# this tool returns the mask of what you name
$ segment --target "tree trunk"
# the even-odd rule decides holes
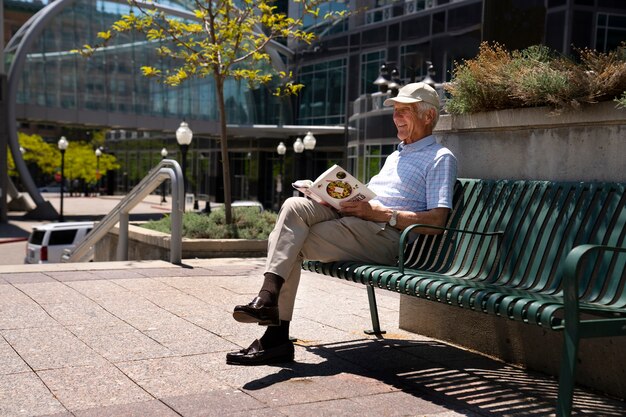
[[[224,79],[216,74],[215,79],[217,100],[220,123],[220,143],[222,164],[224,195],[225,220],[226,224],[232,224],[233,220],[232,218],[231,201],[232,197],[231,188],[231,178],[230,173],[227,129],[227,124],[224,100]]]

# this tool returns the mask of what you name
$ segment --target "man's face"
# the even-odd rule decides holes
[[[394,110],[393,119],[397,129],[398,130],[397,137],[406,144],[412,143],[432,133],[427,130],[426,118],[421,118],[417,111],[417,106],[414,104],[394,103]]]

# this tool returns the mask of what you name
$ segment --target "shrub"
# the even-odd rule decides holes
[[[582,104],[616,99],[618,106],[626,103],[626,41],[614,51],[603,53],[587,49],[578,51],[578,62],[557,54],[545,46],[532,46],[521,51],[508,52],[501,45],[484,43],[480,45],[479,53],[475,58],[457,64],[453,72],[453,79],[445,88],[452,95],[446,104],[446,110],[453,114],[460,114],[511,108],[542,106],[549,106],[556,110],[578,107]]]
[[[259,212],[257,208],[246,208],[242,207],[233,209],[233,223],[229,225],[225,223],[225,213],[223,209],[213,210],[209,215],[190,212],[183,213],[183,237],[191,238],[236,239],[267,239],[276,222],[277,214],[270,211]],[[142,225],[142,227],[166,233],[170,233],[171,229],[171,219],[169,215],[157,221],[150,221]]]

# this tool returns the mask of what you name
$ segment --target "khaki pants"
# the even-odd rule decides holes
[[[400,231],[383,223],[371,222],[355,217],[343,217],[333,209],[302,197],[292,197],[285,201],[279,213],[276,225],[268,239],[268,254],[265,271],[279,275],[285,279],[279,297],[279,311],[281,320],[291,320],[301,273],[301,263],[303,258],[327,262],[341,260],[350,260],[392,265],[397,261]]]

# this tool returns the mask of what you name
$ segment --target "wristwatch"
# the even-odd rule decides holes
[[[388,222],[389,225],[393,227],[395,227],[397,223],[397,216],[398,212],[395,210],[393,210],[392,213],[390,220]]]

